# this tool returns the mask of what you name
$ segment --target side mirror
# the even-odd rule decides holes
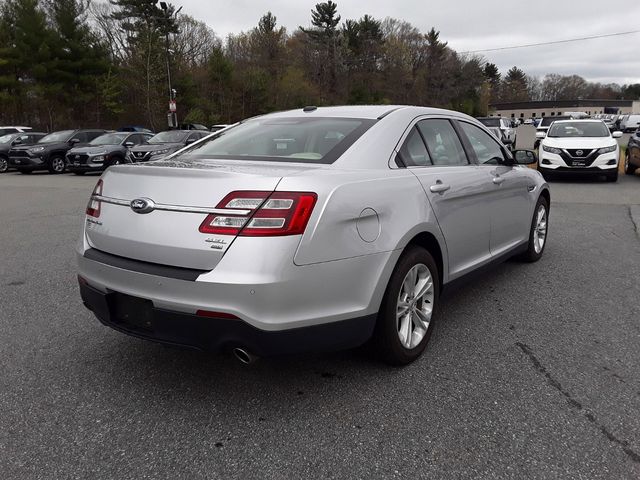
[[[519,149],[512,152],[516,164],[521,165],[529,165],[537,163],[538,159],[536,152],[532,150],[523,149]]]
[[[536,138],[539,139],[544,139],[546,137],[546,133],[542,131],[537,131],[536,134]]]
[[[134,142],[128,141],[124,143],[124,146],[128,148],[130,148],[134,146],[135,145]]]
[[[22,144],[22,140],[20,138],[16,138],[12,143],[12,145],[18,145]]]
[[[615,131],[612,133],[612,137],[615,138],[621,138],[623,134],[621,131]]]
[[[80,143],[80,139],[76,138],[73,138],[69,140],[69,143],[73,145],[74,144]]]
[[[194,143],[198,139],[192,138],[191,138],[186,141],[186,145],[189,145]]]

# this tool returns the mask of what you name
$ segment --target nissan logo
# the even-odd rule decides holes
[[[144,214],[152,212],[155,208],[155,204],[153,200],[146,198],[138,198],[131,201],[130,204],[131,209],[136,213],[140,214]]]
[[[583,156],[583,152],[584,154],[583,150],[577,150],[576,153],[577,156]]]

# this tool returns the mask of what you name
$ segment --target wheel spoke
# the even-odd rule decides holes
[[[398,304],[397,309],[397,317],[399,318],[404,315],[406,315],[410,308],[410,304],[407,302],[400,301]]]
[[[428,328],[430,323],[431,317],[431,309],[429,309],[427,314],[426,312],[421,309],[416,309],[416,320],[420,322],[420,327],[424,329],[426,331]]]
[[[401,320],[400,331],[400,339],[405,347],[410,348],[410,341],[411,325],[412,321],[411,319],[411,315],[407,315]]]
[[[426,293],[431,291],[433,284],[430,276],[429,275],[416,285],[416,289],[415,298],[418,299],[422,298]]]

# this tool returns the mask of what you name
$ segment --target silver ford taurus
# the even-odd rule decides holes
[[[524,150],[508,151],[481,123],[466,115],[446,110],[407,106],[311,107],[253,118],[217,132],[161,161],[110,167],[98,181],[86,210],[86,220],[77,251],[80,291],[84,303],[102,323],[119,331],[150,340],[208,350],[231,349],[245,363],[258,356],[349,348],[370,342],[383,359],[393,364],[407,364],[423,353],[437,319],[440,293],[465,275],[494,262],[517,255],[527,262],[539,260],[546,244],[550,201],[549,188],[538,172],[523,165],[536,162],[535,152]]]

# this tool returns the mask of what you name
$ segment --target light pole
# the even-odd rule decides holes
[[[169,31],[166,24],[165,26],[165,38],[166,60],[167,76],[168,86],[169,102],[168,125],[171,128],[178,128],[176,108],[176,90],[172,88],[171,81],[170,59],[169,38]],[[168,4],[161,0],[160,7],[164,13],[164,18],[168,21],[171,16],[177,17],[182,8],[182,6],[171,15],[170,16]]]

